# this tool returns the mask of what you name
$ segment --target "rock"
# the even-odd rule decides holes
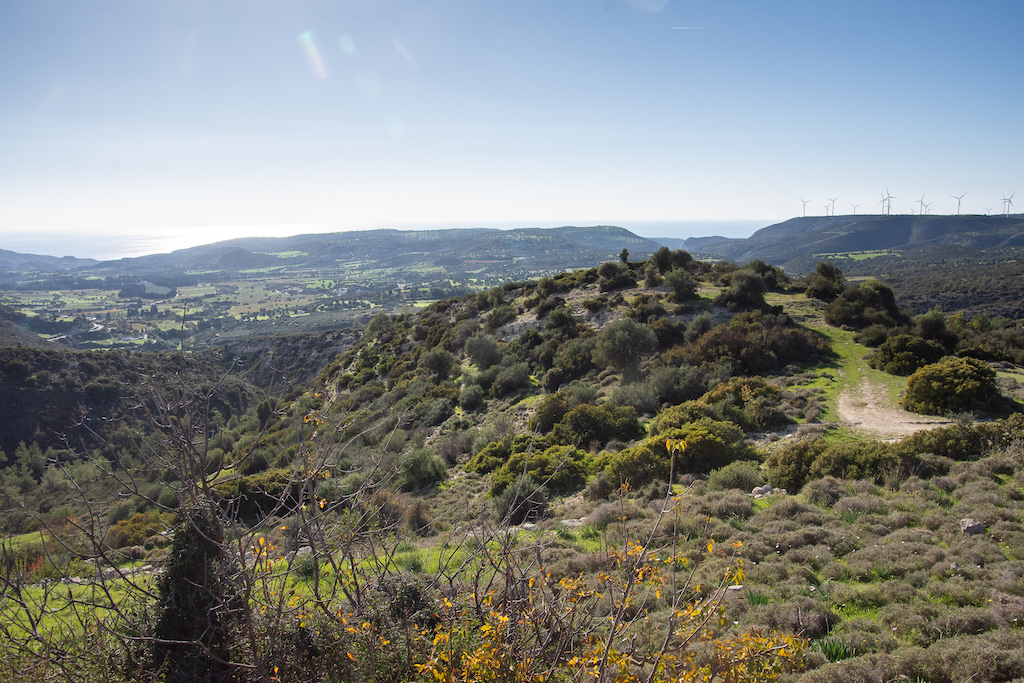
[[[764,488],[763,486],[759,486],[752,489],[751,494],[752,495],[756,496],[760,496],[764,494],[765,493]]]
[[[562,525],[569,528],[577,528],[582,526],[585,522],[585,518],[581,518],[579,519],[565,519],[561,521]]]
[[[774,489],[771,485],[767,484],[766,484],[761,488],[763,488],[763,492],[765,495],[769,495],[773,493]]]
[[[985,526],[977,520],[970,518],[965,518],[960,520],[960,527],[963,534],[976,535],[985,533]]]
[[[532,522],[528,522],[521,525],[521,529],[525,531],[534,531],[538,529],[538,525]]]

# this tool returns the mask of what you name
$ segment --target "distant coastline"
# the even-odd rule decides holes
[[[176,250],[238,238],[258,236],[283,237],[297,234],[347,231],[342,228],[318,225],[304,226],[226,226],[178,229],[153,229],[135,234],[125,234],[34,232],[0,232],[0,248],[20,253],[62,257],[67,256],[108,260],[171,252]],[[682,219],[678,220],[556,221],[497,221],[474,223],[461,222],[409,224],[385,224],[355,228],[360,230],[382,228],[411,230],[424,229],[486,227],[505,229],[532,227],[548,228],[569,225],[583,226],[604,224],[622,227],[642,237],[682,239],[701,236],[748,237],[757,230],[778,221],[772,220],[709,220]]]

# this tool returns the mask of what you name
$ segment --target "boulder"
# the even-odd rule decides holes
[[[963,534],[976,535],[985,533],[985,526],[980,522],[972,518],[965,518],[960,520],[960,527]]]

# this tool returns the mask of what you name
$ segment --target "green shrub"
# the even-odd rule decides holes
[[[399,484],[402,491],[411,491],[423,489],[445,480],[447,476],[447,469],[443,461],[430,450],[425,448],[413,450],[402,462]]]
[[[746,267],[733,272],[729,279],[729,287],[715,298],[715,304],[726,306],[731,309],[742,308],[760,309],[765,306],[764,294],[767,288],[764,278],[752,269]]]
[[[470,384],[461,391],[459,402],[461,407],[465,410],[471,412],[475,411],[483,405],[484,397],[484,391],[481,386],[474,384]]]
[[[594,360],[621,373],[626,381],[632,381],[639,376],[639,365],[646,355],[653,351],[657,345],[657,338],[649,328],[629,318],[620,318],[605,326],[598,336],[594,350]]]
[[[664,277],[664,283],[672,289],[675,301],[682,302],[693,298],[696,294],[698,283],[689,272],[683,269],[675,269],[667,273]]]
[[[631,406],[622,406],[616,407],[605,404],[598,406],[583,404],[569,411],[552,430],[552,438],[556,443],[577,445],[588,449],[592,445],[603,446],[613,439],[628,441],[640,436],[642,432],[635,409]]]
[[[558,445],[547,448],[540,452],[541,443],[537,450],[515,451],[506,462],[495,471],[492,481],[491,495],[499,495],[521,475],[525,474],[543,485],[545,489],[558,494],[569,493],[582,487],[585,481],[584,452],[572,446]]]
[[[492,329],[497,329],[515,319],[517,316],[515,309],[510,305],[506,304],[502,304],[493,309],[490,314],[488,320],[488,326]]]
[[[511,454],[512,437],[508,436],[499,440],[489,442],[469,460],[465,467],[466,472],[475,472],[481,474],[486,474],[496,469],[506,462]]]
[[[889,338],[879,345],[869,362],[870,366],[893,375],[906,376],[911,374],[918,369],[928,364],[935,363],[945,355],[945,351],[941,345],[933,341],[906,334],[901,334]]]
[[[511,485],[507,486],[501,494],[494,498],[495,512],[501,520],[506,521],[510,524],[520,524],[526,521],[539,519],[544,515],[547,509],[548,501],[547,494],[543,486],[526,474],[517,478]]]
[[[903,402],[907,410],[923,414],[939,415],[991,408],[995,405],[998,395],[995,383],[995,372],[984,362],[971,358],[951,358],[920,368],[909,378]]]
[[[764,479],[760,472],[758,461],[743,460],[745,461],[735,461],[721,468],[712,471],[708,478],[708,490],[738,489],[745,492],[749,492],[753,489],[764,484]]]
[[[419,365],[439,379],[447,379],[455,362],[454,357],[448,350],[436,345],[422,354],[419,361]]]
[[[496,376],[491,387],[491,391],[494,397],[499,398],[507,396],[530,386],[529,372],[529,367],[527,363],[519,361],[501,369]]]
[[[892,289],[879,281],[871,279],[863,282],[856,286],[845,289],[828,307],[825,314],[826,322],[834,326],[847,326],[856,329],[862,329],[871,325],[879,324],[888,327],[908,324],[910,320],[909,315],[897,305],[895,295]]]

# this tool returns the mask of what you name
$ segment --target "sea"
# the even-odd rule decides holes
[[[713,219],[619,220],[591,221],[509,221],[471,222],[390,223],[352,228],[318,225],[209,226],[139,231],[134,233],[62,232],[0,232],[0,249],[27,254],[98,259],[103,261],[165,253],[196,246],[245,237],[282,237],[311,233],[322,233],[385,228],[406,230],[456,228],[485,228],[506,229],[540,227],[547,228],[566,226],[616,225],[641,236],[659,240],[675,247],[674,241],[693,237],[716,236],[739,238],[748,237],[759,229],[780,221],[752,219],[734,220]]]

